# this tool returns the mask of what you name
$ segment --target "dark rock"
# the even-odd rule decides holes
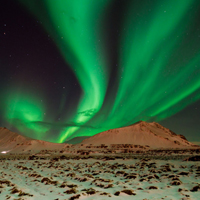
[[[68,183],[67,187],[71,188],[75,188],[78,187],[78,186],[74,184],[70,184],[70,186]]]
[[[195,186],[189,191],[194,192],[200,191],[200,185],[196,185],[198,186]]]
[[[184,159],[184,161],[200,161],[200,156],[195,156],[191,157]]]
[[[65,188],[67,185],[63,182],[59,187],[61,188]]]
[[[136,193],[133,193],[133,190],[128,190],[128,189],[120,191],[129,195],[136,195]]]
[[[181,180],[177,177],[175,177],[171,179],[173,180],[171,181],[179,181]]]
[[[73,188],[69,190],[67,190],[63,193],[70,194],[76,194],[77,192],[78,191],[74,188]]]
[[[178,186],[176,185],[181,185],[183,183],[179,180],[174,180],[176,181],[173,181],[169,184],[173,185]]]
[[[71,177],[75,177],[77,175],[74,173],[70,173],[65,176]]]
[[[178,178],[179,176],[172,174],[173,175],[169,175],[168,178]]]
[[[190,173],[188,172],[179,172],[178,175],[188,175]]]
[[[13,194],[21,192],[17,189],[18,188],[13,187],[15,188],[12,188],[10,193]]]
[[[80,199],[78,198],[82,195],[78,194],[76,195],[75,195],[69,198],[69,200],[71,200]]]
[[[177,135],[182,138],[182,139],[187,141],[186,137],[185,136],[180,134],[181,135]]]
[[[96,193],[97,191],[95,189],[91,188],[87,189],[83,189],[82,191],[86,191],[87,194],[91,195]]]
[[[119,196],[120,192],[118,191],[114,193],[115,196]]]
[[[114,185],[113,184],[109,184],[105,186],[104,185],[104,189],[112,188]]]
[[[57,185],[58,182],[57,181],[53,181],[46,177],[44,177],[41,181],[41,182],[46,184],[47,185],[48,184]]]
[[[156,186],[150,186],[146,189],[151,189],[149,190],[154,189],[158,189],[158,187]]]
[[[56,157],[54,158],[52,158],[51,161],[59,161],[60,159]]]
[[[64,155],[63,155],[61,156],[60,157],[61,160],[66,159],[67,159],[69,158]]]
[[[34,160],[38,159],[38,156],[32,155],[28,157],[28,160]]]
[[[33,197],[33,195],[28,193],[22,192],[20,189],[18,197],[19,196],[28,196]]]
[[[149,180],[146,178],[142,178],[139,180],[140,182],[147,181]]]
[[[100,195],[110,195],[110,193],[102,192],[104,193],[100,193]]]

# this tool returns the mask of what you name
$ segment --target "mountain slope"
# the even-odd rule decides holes
[[[61,149],[67,144],[60,144],[52,143],[44,141],[31,139],[32,138],[25,137],[13,132],[5,128],[0,127],[0,152],[9,152],[13,153],[26,152],[30,150],[30,151],[34,152],[38,152],[41,150],[50,150]]]
[[[76,137],[71,139],[65,142],[68,144],[79,144],[80,143],[85,139],[89,138],[91,136],[79,136],[81,137]]]
[[[178,135],[174,133],[170,130],[166,128],[155,122],[149,123],[141,121],[137,123],[130,126],[114,129],[102,132],[82,141],[82,144],[125,144],[144,145],[142,146],[147,145],[151,147],[152,148],[178,148],[191,147],[195,146],[195,145],[187,141],[185,137],[181,135]]]

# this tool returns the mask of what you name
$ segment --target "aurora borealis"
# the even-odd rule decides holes
[[[1,9],[1,37],[3,41],[2,52],[0,63],[1,67],[0,94],[1,99],[0,106],[0,121],[2,126],[6,126],[32,138],[61,143],[78,136],[90,136],[105,130],[129,125],[141,120],[161,122],[171,124],[165,120],[175,119],[172,117],[188,108],[198,107],[200,96],[200,2],[196,0],[142,0],[99,0],[95,1],[87,0],[42,0],[38,1],[32,0],[7,1],[3,0],[5,7]],[[193,135],[190,139],[198,140]]]

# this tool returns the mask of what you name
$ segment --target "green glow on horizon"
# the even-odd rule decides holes
[[[22,95],[19,93],[16,94],[14,93],[11,95],[9,95],[9,99],[7,99],[6,104],[7,105],[6,112],[6,117],[9,123],[27,136],[31,136],[28,134],[33,134],[32,137],[39,139],[43,135],[44,135],[48,128],[37,124],[37,122],[42,122],[44,118],[44,114],[43,110],[36,99],[33,96],[29,95]]]
[[[53,37],[56,45],[66,62],[71,68],[76,76],[82,89],[82,94],[76,112],[71,114],[70,119],[64,120],[59,124],[53,121],[53,116],[46,120],[42,114],[47,111],[37,103],[35,96],[23,95],[13,95],[7,104],[6,120],[23,133],[31,129],[35,134],[34,138],[44,138],[51,141],[62,143],[67,139],[79,136],[89,136],[108,129],[120,127],[142,120],[149,120],[153,119],[159,121],[171,116],[200,98],[199,94],[193,97],[191,101],[185,101],[200,88],[200,79],[198,74],[200,67],[200,56],[199,37],[194,33],[193,39],[188,39],[187,32],[192,32],[189,27],[193,22],[195,15],[190,13],[191,7],[198,12],[199,4],[196,0],[161,0],[149,2],[145,0],[139,4],[138,1],[131,1],[127,7],[127,11],[122,20],[122,25],[119,38],[120,39],[118,65],[118,71],[117,82],[120,84],[116,91],[111,91],[111,96],[116,99],[104,99],[108,89],[108,83],[111,76],[109,56],[106,53],[106,42],[103,35],[107,34],[103,24],[106,10],[115,0],[58,0],[54,1],[48,0],[41,0],[44,10],[40,11],[40,4],[34,0],[19,0],[36,18],[42,21],[42,25],[46,32]],[[53,126],[59,126],[63,129],[54,135],[54,139],[48,139],[48,132]],[[67,97],[63,97],[60,101],[59,112],[61,112]],[[74,123],[70,126],[63,126],[69,121]],[[90,128],[94,126],[98,128]]]

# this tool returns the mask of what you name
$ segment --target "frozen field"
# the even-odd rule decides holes
[[[118,159],[112,160],[114,157],[106,157],[103,159],[96,159],[92,158],[84,159],[80,159],[76,157],[72,159],[67,159],[64,157],[60,159],[52,158],[48,160],[39,159],[35,160],[11,158],[8,157],[7,160],[0,160],[0,199],[18,199],[22,200],[35,199],[39,200],[90,199],[134,199],[138,200],[169,199],[185,199],[198,200],[200,197],[200,161],[169,160],[153,159]]]

